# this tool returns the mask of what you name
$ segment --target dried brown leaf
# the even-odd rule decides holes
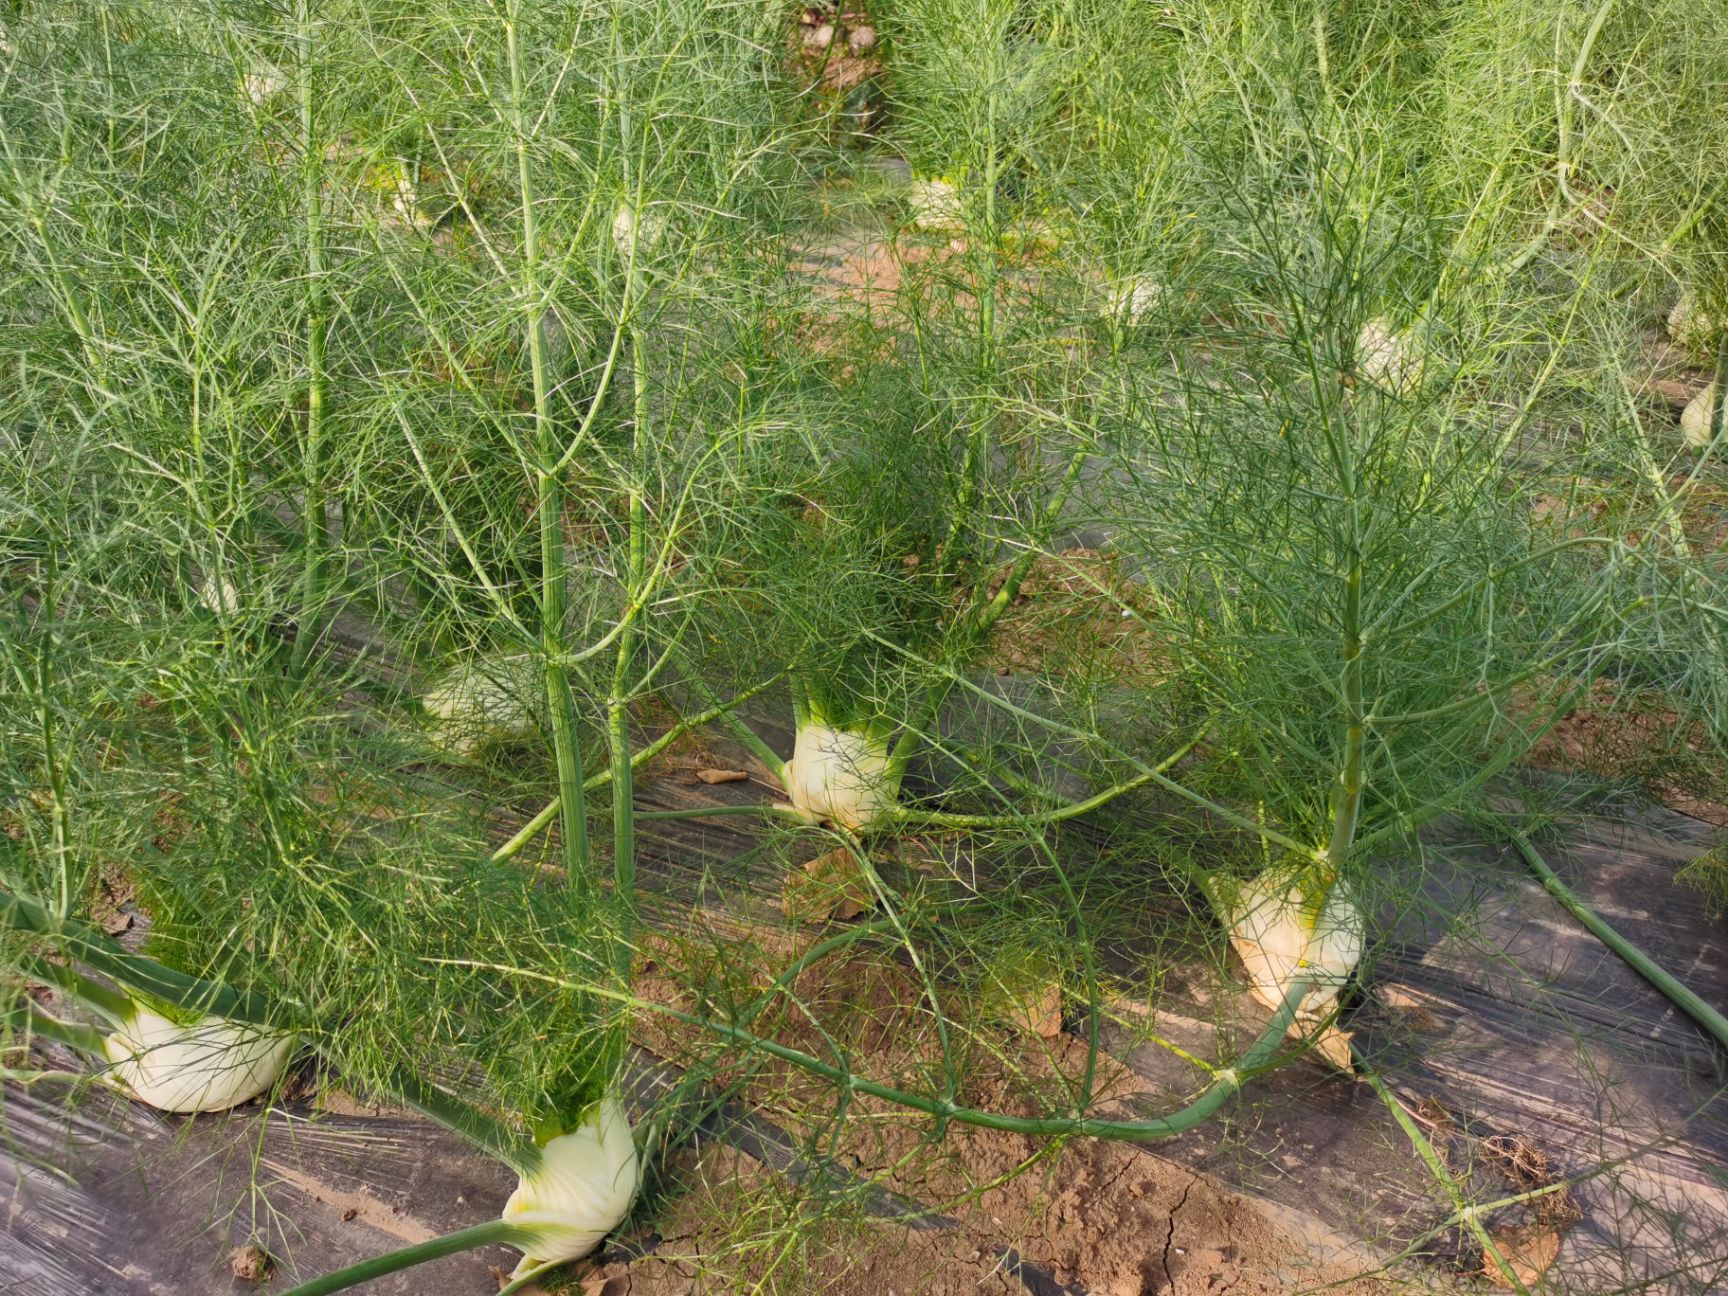
[[[1352,1034],[1333,1025],[1326,1028],[1313,1040],[1313,1048],[1318,1055],[1335,1068],[1348,1075],[1356,1074],[1350,1046]]]
[[[783,893],[783,910],[789,918],[799,922],[846,921],[874,906],[874,896],[863,868],[850,849],[842,847],[819,855],[786,876]]]
[[[1558,1256],[1561,1235],[1555,1230],[1541,1225],[1496,1228],[1491,1236],[1519,1283],[1528,1288],[1537,1285]],[[1510,1290],[1516,1287],[1491,1255],[1484,1254],[1483,1272],[1495,1286]]]
[[[1047,1040],[1056,1038],[1062,1031],[1062,998],[1060,986],[1053,981],[1015,995],[1004,1011],[1009,1024],[1019,1031]]]
[[[704,768],[696,770],[696,777],[705,784],[711,785],[743,781],[749,778],[748,773],[742,770],[715,768]]]

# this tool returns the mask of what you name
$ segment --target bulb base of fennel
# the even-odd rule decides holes
[[[524,1232],[524,1255],[511,1277],[517,1279],[544,1265],[572,1261],[590,1254],[628,1215],[641,1183],[640,1162],[629,1120],[617,1095],[610,1093],[590,1108],[576,1128],[549,1140],[541,1147],[541,1164],[532,1174],[524,1175],[504,1206],[501,1219]]]
[[[185,1114],[226,1110],[253,1099],[276,1085],[294,1048],[293,1036],[206,1016],[189,1025],[179,1024],[145,1006],[137,1005],[128,1021],[107,1036],[103,1047],[111,1066],[106,1075],[111,1083],[138,1100],[160,1111]]]
[[[1346,887],[1337,883],[1328,888],[1305,882],[1300,873],[1274,872],[1237,885],[1221,906],[1221,915],[1229,929],[1231,943],[1249,974],[1251,990],[1260,1001],[1276,1011],[1293,982],[1302,977],[1309,983],[1297,1010],[1298,1020],[1310,1023],[1329,1013],[1358,965],[1364,951],[1366,926],[1363,913]]]
[[[430,736],[436,747],[456,757],[474,758],[490,747],[530,739],[537,731],[535,706],[538,684],[535,666],[530,658],[492,656],[460,664],[445,673],[426,694],[421,703],[432,722]]]
[[[864,730],[835,727],[814,717],[798,728],[792,759],[785,766],[786,790],[793,806],[812,822],[829,821],[854,832],[868,832],[897,808],[900,779],[894,769],[889,740]]]

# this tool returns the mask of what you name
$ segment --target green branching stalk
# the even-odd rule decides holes
[[[1603,0],[1594,13],[1571,66],[1568,80],[1555,86],[1557,141],[1554,162],[1554,189],[1548,212],[1540,228],[1516,253],[1489,271],[1492,277],[1505,278],[1518,273],[1535,258],[1560,226],[1567,213],[1566,203],[1570,202],[1573,210],[1584,210],[1588,203],[1573,193],[1570,182],[1577,163],[1574,153],[1573,105],[1598,40],[1616,0]]]
[[[1222,821],[1301,855],[1307,856],[1313,850],[1288,835],[1190,788],[1119,748],[1112,748],[1112,754],[1144,777],[1145,781],[1201,808]],[[989,692],[954,669],[933,664],[955,685],[971,693],[988,704],[1030,724],[1070,738],[1099,742],[1098,735],[1051,717],[1038,714]],[[891,651],[905,653],[900,646],[871,633],[869,638]]]
[[[1133,1121],[1083,1116],[1025,1117],[969,1107],[863,1078],[844,1066],[827,1063],[812,1054],[755,1035],[736,1025],[656,1004],[638,1002],[634,1005],[712,1033],[748,1051],[759,1052],[827,1080],[843,1092],[877,1098],[949,1122],[1041,1138],[1060,1138],[1081,1135],[1113,1141],[1144,1142],[1179,1135],[1211,1119],[1251,1076],[1278,1065],[1275,1058],[1309,984],[1304,980],[1295,980],[1266,1028],[1231,1066],[1214,1070],[1213,1078],[1195,1099],[1167,1116]]]
[[[292,653],[292,669],[301,671],[323,628],[329,518],[326,488],[326,352],[329,308],[326,280],[322,142],[317,113],[318,85],[314,78],[315,25],[310,0],[297,0],[295,40],[299,58],[296,86],[298,100],[300,163],[305,247],[306,379],[306,415],[303,446],[302,479],[304,517],[301,604]]]
[[[652,417],[646,340],[640,322],[633,317],[629,321],[633,398],[631,477],[628,501],[627,567],[624,588],[626,603],[616,650],[611,693],[607,701],[607,731],[612,790],[615,930],[612,967],[619,986],[630,984],[635,903],[635,842],[634,769],[629,716],[637,643],[636,623],[641,609],[652,594],[647,585],[647,519],[642,476],[646,470],[648,448],[652,442]],[[641,294],[637,258],[643,223],[639,219],[634,225],[627,272],[632,286],[624,308],[634,312]]]
[[[1359,506],[1355,496],[1356,486],[1353,470],[1345,480],[1347,528],[1352,548],[1345,558],[1341,625],[1343,670],[1341,684],[1344,734],[1343,757],[1334,794],[1332,831],[1325,853],[1328,886],[1341,874],[1355,838],[1363,801],[1366,721],[1363,693],[1363,641],[1361,633],[1363,569]]]
[[[892,822],[903,826],[948,829],[972,829],[1028,827],[1058,823],[1080,817],[1102,808],[1116,799],[1150,783],[1176,765],[1202,741],[1203,733],[1181,745],[1169,756],[1133,777],[1119,782],[1089,797],[1046,810],[1019,814],[984,815],[950,814],[898,807],[889,815]]]
[[[73,888],[70,851],[72,832],[70,808],[63,764],[56,746],[56,723],[50,707],[51,670],[50,665],[52,654],[45,653],[38,659],[37,686],[37,711],[43,748],[43,762],[47,772],[52,856],[58,894],[58,913],[68,917],[72,914]]]
[[[1468,1202],[1463,1187],[1449,1169],[1444,1159],[1396,1097],[1372,1068],[1362,1065],[1361,1074],[1391,1114],[1434,1179],[1448,1194],[1459,1220],[1463,1222],[1499,1271],[1502,1279],[1522,1296],[1530,1296],[1529,1291],[1481,1221],[1481,1212]]]
[[[707,720],[692,719],[694,724],[718,719],[767,768],[773,777],[783,785],[786,780],[786,763],[736,711],[739,705],[769,688],[785,676],[783,672],[723,703],[699,677],[691,676],[692,688],[710,705],[702,714]],[[802,688],[794,675],[792,686],[795,702],[795,722],[802,723],[805,716],[797,711],[796,699],[802,697]]]
[[[718,720],[723,721],[733,717],[736,708],[773,686],[782,677],[775,676],[724,701],[715,700],[704,710],[682,718],[659,736],[630,755],[631,770],[638,769],[686,735]],[[560,798],[554,798],[521,829],[493,852],[491,859],[496,862],[516,854],[544,830],[558,815],[561,804]],[[611,766],[589,777],[584,786],[584,791],[594,791],[609,784],[615,775]],[[712,700],[713,695],[705,689],[700,690]]]
[[[518,29],[518,4],[511,0],[504,21],[510,84],[509,120],[513,132],[521,210],[522,244],[521,290],[531,374],[536,472],[536,506],[539,523],[541,574],[540,603],[544,681],[551,720],[568,884],[578,898],[591,893],[593,884],[587,831],[583,770],[564,641],[568,578],[563,530],[564,494],[561,468],[563,451],[550,410],[550,388],[543,329],[545,314],[540,276],[537,204],[530,161],[530,127],[524,99],[526,79]]]

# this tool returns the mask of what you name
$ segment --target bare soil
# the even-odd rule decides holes
[[[993,1293],[1020,1296],[1040,1280],[1019,1275],[1020,1265],[1034,1266],[1058,1288],[1107,1296],[1150,1294],[1272,1296],[1343,1279],[1335,1291],[1355,1296],[1395,1290],[1387,1282],[1356,1278],[1310,1259],[1302,1243],[1247,1202],[1186,1168],[1129,1147],[1079,1142],[983,1196],[953,1228],[918,1230],[893,1222],[836,1221],[794,1235],[791,1225],[808,1214],[780,1181],[751,1158],[718,1146],[678,1168],[683,1190],[659,1220],[660,1242],[654,1253],[633,1261],[614,1261],[591,1274],[583,1289],[611,1296],[685,1296],[692,1293],[747,1291],[925,1294]],[[1017,1141],[991,1132],[964,1136],[960,1158],[974,1169],[1016,1170]]]

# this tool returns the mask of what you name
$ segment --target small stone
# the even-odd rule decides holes
[[[848,34],[848,43],[851,50],[854,54],[861,55],[868,53],[876,47],[877,37],[874,28],[866,25],[855,28]]]

